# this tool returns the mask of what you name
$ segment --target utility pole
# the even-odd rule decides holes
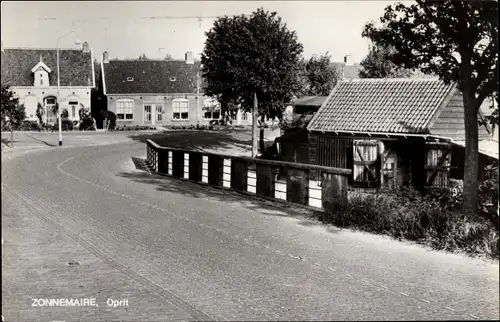
[[[252,158],[256,158],[257,154],[257,143],[258,145],[257,128],[258,108],[258,104],[257,97],[256,93],[254,93],[254,98],[252,116]]]
[[[199,72],[197,72],[196,77],[196,88],[197,108],[196,112],[197,118],[197,127],[199,127],[200,115],[200,80],[200,76]]]

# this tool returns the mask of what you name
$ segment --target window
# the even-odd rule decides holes
[[[175,120],[176,119],[188,120],[189,116],[189,101],[186,99],[174,99],[172,102],[173,114],[172,118]]]
[[[72,117],[76,117],[76,106],[78,105],[78,101],[69,101],[69,105],[71,106],[72,116]]]
[[[132,82],[130,81],[134,81],[134,78],[132,77],[127,77],[127,81]]]
[[[221,114],[220,105],[215,99],[205,99],[204,102],[203,106],[204,114],[204,119],[210,120],[215,119],[220,119]]]
[[[163,111],[163,105],[156,105],[156,120],[158,121],[162,121]]]
[[[43,86],[43,73],[40,73],[40,85]]]
[[[245,121],[247,120],[247,115],[248,115],[246,112],[242,112],[242,120],[246,120]]]
[[[131,100],[118,100],[116,103],[116,114],[117,120],[132,120],[133,118],[133,112],[134,102]]]
[[[174,82],[175,80],[176,82],[176,77],[170,77],[170,81]]]
[[[57,102],[56,101],[55,98],[47,98],[46,100],[46,104],[53,105]]]

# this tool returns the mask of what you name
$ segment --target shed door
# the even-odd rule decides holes
[[[380,155],[379,142],[375,140],[355,140],[353,143],[353,185],[359,187],[376,187],[380,185],[380,170],[381,160]]]
[[[426,186],[433,187],[448,187],[449,175],[450,171],[451,159],[451,144],[446,142],[427,142],[426,145]]]

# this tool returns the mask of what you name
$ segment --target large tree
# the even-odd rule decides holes
[[[1,87],[1,116],[3,125],[9,127],[11,132],[11,146],[13,143],[13,129],[19,127],[22,123],[26,117],[25,110],[24,106],[19,104],[19,98],[15,97],[9,86],[2,84]]]
[[[498,1],[430,1],[418,0],[415,4],[405,5],[400,3],[385,8],[385,12],[381,19],[382,26],[376,26],[372,23],[367,24],[362,34],[381,46],[392,46],[396,52],[391,58],[395,64],[408,68],[418,68],[424,73],[438,75],[445,83],[456,82],[463,94],[465,137],[464,213],[477,213],[478,187],[478,109],[487,97],[494,96],[498,102],[497,86],[498,60]]]
[[[327,96],[334,87],[339,76],[335,67],[331,63],[331,59],[330,54],[326,53],[318,56],[314,55],[308,60],[303,59],[300,64],[301,69],[299,77],[300,79],[300,88],[296,96]]]
[[[401,67],[392,62],[390,58],[394,52],[392,48],[375,44],[370,47],[369,54],[362,60],[360,64],[362,68],[359,72],[359,78],[404,78],[412,76],[412,71]]]
[[[90,93],[91,101],[91,114],[95,117],[98,128],[103,128],[103,122],[107,115],[107,99],[104,93],[102,74],[101,67],[100,63],[95,59],[94,64],[95,77],[96,87],[91,89],[91,95]]]
[[[210,31],[206,33],[207,38],[201,58],[202,68],[202,75],[206,81],[205,94],[216,98],[221,102],[223,113],[227,113],[226,107],[232,105],[240,106],[245,111],[251,111],[255,100],[257,107],[257,115],[262,122],[267,118],[281,118],[285,107],[285,103],[289,102],[298,86],[299,61],[303,48],[297,39],[296,33],[288,29],[276,12],[268,12],[261,8],[249,15],[225,16],[217,19]]]

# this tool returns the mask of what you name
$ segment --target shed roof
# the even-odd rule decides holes
[[[57,85],[57,53],[56,49],[9,48],[4,48],[1,54],[1,83],[13,86],[33,86],[34,80],[32,70],[41,60],[49,69],[49,82],[53,85]],[[85,86],[94,87],[93,63],[92,52],[85,52],[81,49],[60,49],[60,86]]]
[[[106,94],[154,94],[159,93],[163,94],[170,93],[192,93],[196,92],[196,73],[200,71],[200,61],[193,64],[188,64],[184,61],[144,60],[111,60],[107,63],[103,63],[103,74]]]
[[[431,121],[443,104],[446,98],[456,90],[455,84],[446,85],[438,79],[394,79],[367,79],[345,80],[339,81],[307,127],[311,131],[342,131],[411,134],[424,134],[429,133],[428,127]]]

